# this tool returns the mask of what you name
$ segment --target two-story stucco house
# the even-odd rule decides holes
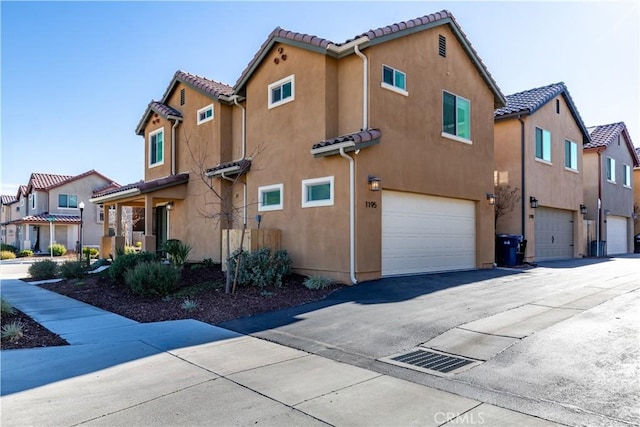
[[[584,178],[585,202],[588,208],[587,218],[596,222],[596,240],[604,243],[593,245],[596,251],[590,255],[613,255],[633,252],[634,208],[633,169],[639,166],[639,161],[630,136],[624,123],[619,122],[610,124],[590,127],[591,142],[584,147],[585,170]]]
[[[1,198],[0,223],[0,237],[2,243],[16,246],[16,231],[17,227],[13,224],[11,224],[12,219],[18,218],[20,209],[17,197],[13,195],[2,195]]]
[[[639,166],[634,167],[633,176],[634,181],[633,185],[634,189],[634,212],[633,216],[634,224],[634,252],[639,253],[640,251],[640,183],[640,164]],[[635,148],[636,153],[636,157],[640,160],[640,146]]]
[[[524,257],[525,261],[537,261],[574,258],[587,255],[583,229],[583,176],[585,172],[583,164],[583,146],[590,142],[589,134],[564,83],[556,83],[508,95],[506,106],[495,111],[495,140],[496,186],[508,186],[520,195],[513,208],[497,221],[496,234],[521,234],[527,242]]]
[[[115,206],[138,205],[146,208],[145,249],[154,251],[167,236],[183,240],[193,246],[191,258],[221,260],[221,231],[204,212],[224,202],[242,213],[232,226],[281,230],[281,247],[290,253],[295,271],[305,274],[323,274],[354,283],[390,275],[492,267],[494,262],[494,210],[486,198],[494,189],[494,110],[506,105],[504,96],[451,13],[444,11],[369,31],[343,43],[276,28],[259,49],[233,87],[181,71],[177,72],[160,100],[150,103],[135,132],[145,138],[145,181],[95,195],[92,202]],[[230,188],[230,180],[241,183]]]
[[[41,173],[32,173],[27,185],[20,188],[15,203],[16,209],[6,227],[16,227],[15,245],[20,249],[29,249],[35,252],[46,252],[51,243],[63,244],[68,250],[76,250],[76,245],[81,239],[80,227],[82,223],[82,239],[85,246],[98,246],[102,235],[102,215],[96,207],[88,202],[94,191],[119,185],[95,170],[91,170],[77,176]],[[81,215],[80,206],[85,206]]]

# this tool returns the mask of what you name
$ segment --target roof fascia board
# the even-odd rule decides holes
[[[380,138],[376,138],[369,141],[356,144],[351,141],[344,143],[336,144],[320,148],[320,149],[311,150],[311,154],[316,158],[326,157],[339,154],[340,152],[340,148],[344,148],[344,153],[352,152],[374,145],[378,144],[380,142]]]
[[[531,115],[531,110],[527,109],[525,109],[520,111],[502,115],[496,116],[494,116],[494,121],[498,121],[503,120],[527,116]]]
[[[175,77],[172,83],[160,102],[160,103],[165,104],[169,97],[173,92],[178,81],[179,82],[187,86],[197,92],[204,95],[209,98],[219,102],[220,95],[218,96],[213,95],[200,88],[179,77]]]
[[[90,202],[95,204],[98,203],[102,203],[106,201],[114,201],[132,196],[133,195],[137,195],[142,194],[138,188],[133,188],[128,190],[127,190],[110,194],[89,199]]]

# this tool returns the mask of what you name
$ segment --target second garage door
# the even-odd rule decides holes
[[[475,268],[475,202],[463,200],[391,191],[382,191],[382,275],[386,276],[469,269]]]
[[[574,251],[573,220],[573,211],[539,207],[535,212],[535,257],[537,261],[567,259],[573,258]]]
[[[606,251],[607,255],[620,254],[628,253],[627,243],[628,239],[627,230],[627,218],[619,216],[607,216],[607,236]]]

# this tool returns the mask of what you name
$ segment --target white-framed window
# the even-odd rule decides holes
[[[274,184],[276,185],[262,186],[258,188],[258,196],[259,202],[258,207],[258,211],[266,211],[283,210],[283,184]]]
[[[104,206],[102,205],[98,205],[96,206],[97,210],[97,214],[96,216],[97,220],[97,223],[104,223]],[[116,206],[114,205],[110,205],[109,208],[109,223],[114,223],[115,221],[115,216]]]
[[[214,108],[213,104],[211,104],[207,106],[202,108],[197,111],[197,125],[213,120],[214,112]]]
[[[268,108],[270,109],[292,101],[295,99],[295,75],[291,75],[280,80],[270,84],[268,87]]]
[[[387,65],[382,65],[382,80],[381,87],[388,89],[406,96],[409,94],[406,90],[406,74],[403,72]]]
[[[536,127],[535,132],[535,155],[536,159],[542,160],[547,162],[551,162],[551,133],[547,130]]]
[[[577,145],[576,143],[565,139],[565,167],[574,171],[578,171],[578,162],[577,155],[578,157]]]
[[[65,209],[74,209],[78,208],[78,202],[77,195],[65,194],[59,194],[58,197],[58,208]]]
[[[329,176],[320,178],[308,179],[302,181],[302,208],[324,206],[332,206],[334,203],[334,176]]]
[[[458,138],[463,142],[470,143],[471,138],[470,131],[471,127],[470,122],[471,118],[470,113],[470,102],[469,100],[443,90],[443,98],[442,107],[443,115],[442,136],[450,135]]]
[[[30,210],[35,212],[37,204],[36,195],[35,193],[31,193],[30,195],[29,193],[29,200]]]
[[[631,187],[631,168],[628,164],[623,164],[623,185],[626,187]]]
[[[606,160],[606,173],[607,181],[614,183],[616,182],[615,165],[615,159],[611,158],[612,157],[607,157]]]
[[[163,152],[164,144],[164,128],[159,129],[154,131],[149,134],[149,166],[155,166],[163,164],[164,160]]]

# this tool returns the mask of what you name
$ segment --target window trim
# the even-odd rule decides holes
[[[37,197],[36,199],[37,194],[36,193],[33,193],[29,194],[29,205],[30,211],[35,212],[37,207]]]
[[[58,196],[57,208],[60,209],[76,210],[79,209],[77,205],[79,204],[78,199],[78,195],[76,194],[63,193],[59,193]],[[76,198],[76,207],[69,207],[69,197],[71,196],[75,196]],[[67,205],[65,206],[61,206],[60,203],[60,196],[66,196],[67,200]]]
[[[606,156],[605,167],[605,174],[607,182],[615,184],[616,183],[615,164],[616,162],[614,158]],[[610,174],[612,178],[609,178],[609,176],[606,176]]]
[[[445,90],[443,90],[442,93],[441,105],[442,121],[441,132],[441,136],[450,139],[467,144],[472,145],[471,130],[471,101],[464,97],[455,94],[455,93]],[[455,119],[455,135],[445,131],[445,111],[444,107],[445,93],[450,95],[455,98],[455,110],[456,114]],[[468,122],[469,138],[464,137],[459,135],[457,115],[457,104],[459,98],[467,102],[469,107],[468,110]]]
[[[302,194],[301,203],[302,208],[316,207],[327,206],[334,206],[334,176],[327,176],[325,177],[315,178],[302,180],[302,186],[301,184]],[[330,195],[329,199],[321,200],[315,200],[311,201],[307,199],[308,193],[308,188],[315,185],[322,185],[325,184],[330,184]]]
[[[270,211],[283,210],[283,202],[284,196],[283,189],[283,185],[281,182],[280,184],[276,184],[258,187],[258,211],[261,212]],[[274,190],[279,190],[280,194],[280,200],[279,204],[275,205],[271,205],[263,206],[263,202],[264,194]]]
[[[552,137],[551,132],[543,128],[537,126],[535,127],[534,144],[534,155],[536,160],[550,165],[553,164],[552,161],[553,158],[552,153]],[[538,129],[542,131],[542,141],[541,139],[542,147],[542,157],[538,157],[537,148],[537,131]],[[544,132],[547,132],[549,135],[548,160],[544,156],[545,152],[544,151]]]
[[[626,188],[632,188],[632,170],[630,166],[628,165],[623,163],[623,186]]]
[[[287,103],[291,102],[295,100],[295,74],[292,74],[268,85],[268,109],[271,109]],[[279,86],[282,86],[289,82],[291,83],[291,96],[279,100],[273,103],[272,93],[273,95],[273,89]]]
[[[406,89],[407,83],[407,78],[406,73],[394,67],[382,63],[382,72],[381,87],[388,90],[392,91],[405,96],[410,95]],[[393,73],[393,84],[386,83],[384,80],[384,74],[385,68],[390,69]],[[401,73],[404,77],[404,88],[399,87],[395,84],[396,78],[396,73]]]
[[[197,114],[196,117],[197,121],[197,125],[201,125],[202,124],[213,120],[214,118],[214,107],[213,103],[210,104],[197,110]],[[200,114],[203,112],[207,111],[211,109],[211,116],[203,119],[200,118]]]
[[[565,139],[565,163],[564,161],[565,170],[574,172],[578,172],[579,171],[578,160],[578,144],[570,140]],[[571,147],[575,148],[575,163],[576,167],[574,168],[570,166],[567,166],[566,149],[567,143],[571,144]],[[573,160],[573,156],[571,156],[570,160]]]
[[[159,166],[164,164],[164,144],[165,140],[164,135],[164,126],[148,133],[148,145],[149,149],[148,160],[148,167],[150,168]],[[162,156],[161,160],[154,163],[152,163],[152,156],[151,158],[152,150],[152,137],[162,132]]]

